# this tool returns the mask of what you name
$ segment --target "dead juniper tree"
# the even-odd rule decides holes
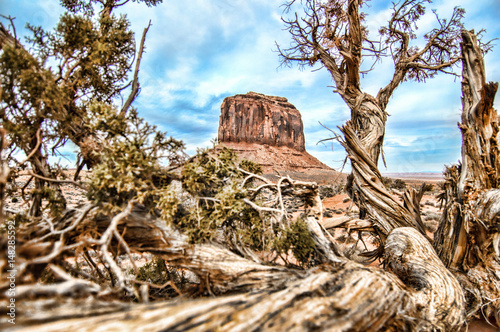
[[[425,34],[425,44],[420,47],[414,45],[418,21],[425,12],[425,6],[430,0],[405,0],[393,3],[392,14],[386,26],[380,28],[377,40],[370,40],[369,32],[364,23],[365,15],[362,10],[364,0],[338,0],[320,1],[290,1],[285,4],[290,11],[297,6],[303,11],[289,19],[283,19],[292,37],[292,42],[289,48],[278,47],[284,65],[298,63],[302,66],[320,64],[330,72],[336,91],[351,110],[351,119],[341,129],[345,137],[344,145],[351,161],[352,171],[348,184],[351,197],[359,205],[361,218],[373,220],[377,233],[384,239],[395,227],[408,226],[415,227],[425,235],[424,227],[420,219],[419,206],[416,193],[408,193],[403,206],[394,200],[385,188],[377,167],[383,142],[387,117],[385,110],[393,93],[402,82],[410,80],[423,82],[441,72],[450,72],[460,58],[460,34],[464,9],[456,8],[449,19],[443,19],[436,15],[437,27]],[[394,63],[394,73],[389,83],[381,88],[376,96],[363,92],[360,85],[361,75],[365,73],[361,68],[362,61],[376,61],[383,57],[390,57]]]
[[[445,209],[436,234],[434,246],[443,263],[456,274],[466,292],[468,305],[468,316],[483,316],[500,324],[500,274],[499,256],[500,250],[500,157],[498,136],[499,128],[498,114],[493,107],[493,101],[498,88],[498,83],[487,83],[482,52],[474,33],[463,30],[462,38],[462,121],[459,125],[462,135],[462,157],[461,164],[448,167],[445,172],[445,181],[441,198]]]
[[[303,16],[284,21],[293,38],[290,48],[279,49],[284,64],[313,65],[318,62],[331,73],[336,90],[351,110],[351,119],[341,129],[344,136],[340,143],[346,148],[352,167],[351,182],[353,187],[350,194],[360,207],[360,217],[369,221],[339,220],[338,225],[347,225],[352,229],[373,229],[383,238],[397,227],[411,226],[426,234],[420,218],[419,204],[422,192],[405,191],[403,206],[395,201],[385,189],[377,166],[385,132],[386,108],[389,99],[399,84],[407,80],[422,82],[440,72],[454,74],[452,66],[461,60],[463,84],[463,111],[461,128],[463,136],[462,165],[451,167],[447,172],[447,180],[443,197],[446,207],[436,238],[434,247],[447,267],[459,270],[456,274],[467,292],[468,316],[477,315],[481,312],[499,323],[498,310],[498,192],[498,118],[492,105],[498,84],[487,84],[482,53],[490,49],[491,45],[478,43],[475,35],[464,30],[461,21],[465,11],[457,7],[447,21],[436,15],[437,27],[424,35],[425,44],[420,47],[412,46],[418,19],[425,13],[425,4],[431,1],[405,0],[393,3],[393,11],[388,24],[379,30],[380,41],[369,40],[369,34],[363,23],[364,15],[361,11],[363,1],[302,1]],[[378,58],[389,55],[394,62],[394,73],[391,81],[374,97],[362,92],[360,87],[361,63],[363,59]],[[298,1],[289,1],[286,8],[292,9]]]

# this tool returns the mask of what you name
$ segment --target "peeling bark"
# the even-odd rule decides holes
[[[246,270],[249,275],[260,269],[259,282],[273,287],[262,287],[256,282],[250,287],[252,291],[234,295],[192,301],[159,303],[148,305],[112,305],[108,312],[99,315],[87,300],[82,300],[82,306],[74,305],[74,300],[69,300],[69,307],[59,307],[41,300],[33,303],[33,307],[51,306],[50,312],[46,313],[39,311],[31,317],[20,314],[21,323],[28,331],[35,325],[48,320],[54,322],[36,326],[39,331],[72,330],[105,330],[114,329],[146,331],[157,330],[180,331],[245,331],[268,330],[272,331],[317,329],[337,331],[376,331],[382,328],[386,331],[408,331],[425,330],[446,331],[458,329],[464,322],[464,301],[462,291],[453,275],[449,273],[438,258],[429,242],[418,232],[411,228],[398,228],[388,237],[385,249],[389,272],[365,266],[340,258],[340,263],[326,264],[302,273],[257,264],[242,258],[231,261],[225,260],[232,255],[225,249],[214,250],[204,245],[185,253],[183,262],[188,263],[188,258],[192,256],[192,267],[209,273],[212,285],[223,279],[225,275],[233,275],[232,283],[249,286],[248,277],[235,272]],[[197,258],[196,252],[203,252],[204,261]],[[267,282],[280,279],[280,284]],[[24,305],[19,310],[30,310]],[[171,256],[164,251],[165,257]],[[244,287],[232,287],[239,290]]]
[[[499,263],[500,217],[500,158],[498,146],[498,135],[499,129],[497,113],[493,106],[494,97],[498,87],[498,83],[486,83],[484,61],[475,35],[471,32],[463,30],[462,35],[462,60],[463,64],[462,97],[463,110],[462,122],[459,126],[462,132],[462,165],[449,167],[446,172],[445,191],[443,195],[445,206],[441,221],[435,237],[434,245],[439,256],[446,266],[455,271],[466,293],[468,305],[468,316],[477,316],[482,315],[493,320],[500,326],[498,298],[500,298],[500,267]]]
[[[360,207],[366,210],[367,217],[372,223],[376,229],[378,234],[384,239],[394,229],[400,227],[414,227],[425,235],[425,228],[420,218],[419,203],[421,196],[411,189],[405,195],[405,205],[402,205],[394,199],[390,193],[385,187],[382,181],[382,177],[374,161],[371,156],[374,152],[370,153],[370,148],[375,149],[378,145],[365,137],[365,141],[370,141],[370,144],[364,143],[356,132],[352,121],[348,121],[341,129],[346,140],[341,142],[345,148],[351,161],[352,169],[352,176],[353,194]]]

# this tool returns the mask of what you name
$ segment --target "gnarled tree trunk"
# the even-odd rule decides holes
[[[435,237],[434,247],[441,259],[448,268],[455,270],[468,294],[468,315],[477,315],[481,312],[488,317],[496,319],[496,323],[500,326],[499,308],[500,286],[499,242],[500,238],[500,160],[498,141],[499,126],[497,113],[493,107],[494,98],[499,83],[486,83],[484,63],[480,47],[473,32],[462,31],[462,56],[463,70],[462,91],[462,122],[459,126],[462,132],[462,164],[447,168],[444,198],[445,207],[441,222]]]
[[[355,131],[355,127],[352,121],[348,121],[341,129],[344,134],[345,141],[341,142],[345,148],[351,161],[352,172],[353,194],[361,208],[366,210],[368,218],[383,240],[394,229],[400,227],[415,227],[425,236],[425,229],[420,217],[419,203],[421,196],[411,189],[405,194],[404,206],[397,202],[385,187],[382,181],[382,177],[377,167],[377,163],[370,157],[374,154],[373,149],[377,149],[377,144],[366,138],[367,133]],[[383,131],[379,127],[374,130]]]

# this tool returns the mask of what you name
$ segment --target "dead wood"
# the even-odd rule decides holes
[[[361,134],[356,131],[352,121],[348,121],[341,129],[345,138],[341,143],[347,151],[348,157],[351,161],[352,169],[351,180],[353,189],[352,194],[357,203],[366,213],[366,217],[373,225],[379,235],[384,239],[394,229],[400,227],[414,227],[425,235],[425,227],[421,220],[419,206],[422,193],[418,193],[410,187],[404,195],[404,206],[397,202],[383,184],[382,177],[378,169],[377,164],[372,158],[373,153],[369,153],[369,149],[373,149],[376,145],[372,143],[368,144],[365,142],[370,140],[365,135],[364,140],[358,138]]]
[[[499,312],[500,284],[499,266],[500,212],[500,156],[498,148],[498,134],[499,130],[497,114],[493,106],[494,97],[498,87],[498,83],[486,83],[484,64],[482,53],[474,33],[463,30],[462,35],[462,61],[463,65],[462,96],[462,122],[459,126],[462,133],[462,165],[449,167],[445,173],[446,177],[442,198],[444,202],[444,210],[440,224],[435,237],[435,249],[446,266],[453,270],[460,280],[468,298],[468,316],[483,316],[487,319],[496,320],[496,324],[500,326]]]
[[[125,116],[132,103],[139,94],[139,87],[140,87],[138,79],[139,70],[142,57],[144,51],[144,47],[146,35],[151,25],[151,20],[148,25],[144,30],[141,39],[139,51],[137,54],[137,59],[134,74],[133,80],[131,86],[131,91],[121,110],[120,111],[120,115]]]
[[[235,270],[247,270],[250,274],[259,269],[268,282],[273,279],[283,281],[277,286],[264,288],[255,283],[250,292],[214,298],[183,302],[173,302],[128,306],[115,313],[98,315],[91,309],[80,311],[73,304],[65,310],[52,310],[51,315],[40,315],[22,320],[26,329],[45,320],[54,320],[54,322],[36,326],[42,331],[54,331],[62,328],[72,330],[89,330],[101,329],[150,331],[155,330],[184,331],[287,330],[329,329],[335,331],[348,331],[353,330],[376,331],[382,328],[388,331],[405,331],[426,330],[447,331],[455,329],[464,322],[464,299],[462,291],[452,274],[447,271],[434,252],[429,242],[418,232],[411,228],[400,228],[391,233],[387,240],[385,257],[390,272],[364,266],[341,258],[339,263],[323,265],[298,274],[290,271],[262,266],[241,258],[234,264],[218,261],[218,256],[231,257],[223,248],[218,251],[203,250],[206,261],[193,260],[194,265],[210,274],[210,284],[216,284],[218,279],[230,274],[234,276],[233,283],[243,283],[248,287],[248,277],[236,274]],[[43,300],[32,305],[43,305]],[[188,252],[185,257],[193,256]]]
[[[89,205],[80,210],[68,211],[61,220],[22,225],[18,230],[18,257],[21,273],[27,276],[32,273],[31,267],[49,263],[58,278],[55,284],[41,285],[28,284],[21,287],[23,299],[20,303],[17,327],[21,326],[49,331],[62,328],[84,330],[105,329],[170,330],[174,331],[189,330],[306,330],[318,328],[342,331],[357,330],[377,331],[382,328],[389,331],[437,330],[444,331],[460,327],[464,321],[464,295],[453,275],[449,273],[435,254],[431,245],[420,233],[412,228],[399,228],[389,234],[385,247],[385,260],[388,271],[361,265],[344,257],[333,240],[321,225],[322,208],[317,186],[287,179],[288,185],[296,185],[299,192],[308,194],[309,207],[305,216],[306,224],[312,235],[319,266],[306,270],[257,262],[230,251],[219,244],[189,244],[187,236],[142,210],[139,204],[131,202],[125,210],[113,217],[101,214],[95,206]],[[216,298],[191,301],[119,306],[99,316],[85,297],[92,293],[97,299],[116,295],[124,291],[141,299],[135,278],[126,274],[116,258],[122,252],[152,253],[162,257],[167,264],[191,271],[196,275],[201,293],[217,295]],[[65,272],[55,264],[63,265],[67,258],[89,249],[99,254],[104,266],[98,267],[104,275],[106,267],[115,282],[95,282],[82,272],[77,279]],[[50,306],[50,314],[29,316],[23,314],[44,306]],[[62,295],[60,307],[43,298]],[[83,310],[74,304],[81,300]],[[282,215],[282,211],[275,209],[276,216]],[[68,296],[70,305],[65,307]],[[47,325],[38,325],[50,321]]]

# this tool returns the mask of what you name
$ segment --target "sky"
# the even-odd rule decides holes
[[[188,154],[193,155],[198,148],[209,147],[217,134],[221,103],[226,97],[251,91],[285,97],[300,110],[304,124],[307,151],[331,167],[340,170],[345,158],[345,150],[337,143],[317,143],[332,136],[323,125],[335,131],[350,118],[350,111],[339,96],[333,92],[331,77],[326,69],[315,68],[281,67],[276,45],[287,47],[291,39],[281,20],[283,13],[282,0],[167,0],[153,8],[132,2],[118,9],[130,19],[137,43],[150,19],[152,24],[146,39],[146,50],[141,63],[140,78],[141,92],[134,104],[142,117],[186,144]],[[460,79],[447,75],[439,75],[426,83],[405,82],[395,92],[386,110],[389,114],[383,150],[387,167],[380,163],[382,173],[415,172],[441,172],[445,166],[460,160],[461,136],[456,123],[460,121],[461,107]],[[418,24],[418,34],[424,34],[436,25],[431,9],[435,9],[441,17],[449,17],[455,5],[466,9],[465,23],[466,29],[486,29],[485,40],[500,38],[500,0],[440,0],[428,5],[426,14]],[[40,25],[46,29],[54,27],[63,11],[58,0],[0,0],[0,14],[14,16],[18,36],[26,35],[25,23]],[[393,74],[393,62],[387,58],[361,80],[363,91],[373,94],[388,83]],[[390,0],[373,0],[369,3],[367,21],[370,31],[376,32],[387,20],[390,14]],[[493,41],[496,46],[485,58],[487,81],[500,81],[500,41]]]

